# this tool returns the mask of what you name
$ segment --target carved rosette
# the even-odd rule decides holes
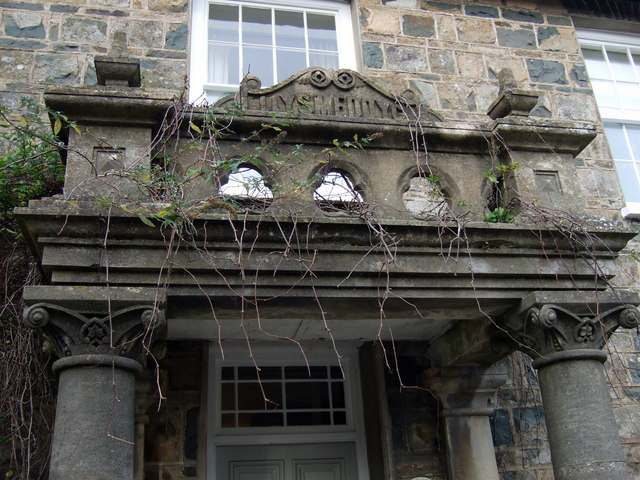
[[[600,350],[614,331],[619,327],[628,328],[636,328],[640,322],[640,311],[634,306],[620,305],[598,314],[590,315],[578,315],[563,307],[553,304],[547,304],[540,306],[533,307],[526,311],[522,328],[515,332],[515,338],[519,343],[520,348],[535,358],[557,352],[580,349],[595,349]]]
[[[148,345],[153,337],[152,333],[163,328],[166,322],[163,311],[152,305],[142,305],[129,307],[101,317],[89,317],[56,305],[44,303],[37,303],[25,310],[23,320],[26,325],[32,328],[43,329],[50,343],[60,358],[74,355],[101,354],[117,355],[132,358],[138,357],[143,345]]]

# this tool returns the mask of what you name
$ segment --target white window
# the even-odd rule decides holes
[[[244,75],[252,75],[261,79],[263,88],[278,83],[295,73],[310,66],[329,68],[356,68],[353,30],[349,3],[344,0],[297,1],[267,0],[259,2],[222,0],[194,0],[192,12],[191,64],[190,73],[190,101],[206,98],[210,103],[223,95],[236,91]]]
[[[587,69],[598,105],[621,184],[626,205],[622,212],[626,218],[640,218],[640,36],[618,34],[596,31],[580,30],[578,34]]]
[[[338,345],[339,355],[331,344],[318,343],[304,346],[304,355],[296,345],[283,343],[253,343],[250,354],[246,343],[225,344],[223,359],[218,344],[212,345],[209,365],[208,418],[207,480],[304,478],[364,480],[368,477],[357,360],[357,349],[355,345]]]

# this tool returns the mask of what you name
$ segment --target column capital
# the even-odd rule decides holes
[[[114,355],[132,358],[138,357],[144,343],[151,339],[151,332],[161,330],[166,323],[163,311],[154,304],[135,305],[108,313],[97,315],[84,315],[76,311],[51,303],[35,303],[24,310],[23,321],[28,327],[43,329],[56,354],[61,358],[76,355]]]
[[[506,314],[505,319],[518,348],[536,359],[560,352],[598,350],[602,349],[608,339],[618,327],[627,328],[636,328],[640,322],[640,312],[636,306],[639,300],[637,294],[630,292],[577,292],[571,295],[564,292],[536,292],[525,297],[517,307]]]
[[[441,402],[443,416],[465,416],[490,415],[495,407],[495,396],[498,388],[506,382],[506,371],[503,366],[495,365],[489,368],[461,367],[433,368],[425,372],[426,383]]]

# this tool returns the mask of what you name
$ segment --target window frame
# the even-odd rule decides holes
[[[344,372],[344,385],[347,421],[347,425],[323,426],[254,427],[220,428],[221,403],[216,393],[221,384],[221,368],[225,366],[254,366],[253,361],[250,357],[247,342],[237,341],[228,341],[221,344],[212,341],[209,347],[206,383],[207,441],[207,450],[206,461],[207,479],[213,479],[216,471],[216,446],[248,446],[252,445],[306,443],[314,444],[344,442],[354,443],[359,480],[369,479],[369,475],[360,381],[359,356],[359,342],[336,342],[335,347],[332,342],[306,342],[300,346],[287,342],[251,342],[251,355],[260,366],[290,366],[303,364],[329,366],[338,364],[338,351]]]
[[[262,6],[274,8],[281,7],[289,7],[299,10],[334,13],[336,20],[336,31],[338,39],[338,46],[339,68],[357,70],[357,62],[354,31],[354,25],[352,20],[351,3],[347,0],[318,0],[314,1],[306,0],[301,1],[285,0],[194,0],[192,6],[190,46],[189,87],[189,101],[193,103],[204,99],[211,102],[220,97],[237,91],[238,86],[212,84],[207,82],[208,56],[208,8],[210,3],[222,3],[232,5]]]
[[[640,35],[636,34],[587,29],[576,29],[577,38],[581,49],[596,49],[601,51],[605,49],[620,49],[624,51],[640,54]],[[640,110],[632,111],[623,108],[603,107],[598,105],[601,119],[603,124],[640,125]],[[620,182],[621,191],[625,204],[621,211],[623,217],[629,219],[640,219],[640,202],[627,201],[622,190],[622,182]],[[640,170],[640,157],[632,160],[636,170]],[[640,69],[635,69],[636,79],[640,85]],[[636,176],[638,189],[640,189],[640,172]],[[616,79],[612,74],[611,78],[615,85]],[[610,148],[611,157],[615,160]],[[598,101],[594,91],[594,98]],[[616,165],[616,172],[620,175]]]

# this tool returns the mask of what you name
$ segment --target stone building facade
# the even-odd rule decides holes
[[[0,88],[3,104],[16,108],[21,96],[33,96],[78,124],[63,134],[69,147],[64,195],[34,202],[16,212],[43,270],[46,285],[25,289],[26,323],[47,333],[58,354],[59,397],[51,464],[51,479],[299,478],[473,480],[640,479],[640,341],[637,335],[637,214],[628,190],[623,194],[603,126],[582,48],[595,50],[594,30],[612,35],[610,52],[640,52],[640,13],[635,2],[359,0],[327,2],[347,9],[352,23],[353,61],[330,69],[311,66],[277,86],[247,76],[236,98],[205,108],[193,65],[207,64],[207,37],[197,36],[198,12],[208,12],[205,0],[0,1]],[[171,170],[194,180],[179,186],[188,227],[170,236],[166,198],[140,180],[165,152],[175,152]],[[258,155],[260,162],[249,165],[264,176],[274,195],[260,211],[245,198],[230,207],[218,194],[236,170]],[[351,183],[360,197],[322,197],[317,187],[332,172]],[[238,102],[242,110],[231,131],[207,140],[212,118],[228,118]],[[216,177],[219,159],[244,158]],[[164,145],[148,150],[159,131],[169,132]],[[202,106],[185,110],[175,99],[197,99]],[[265,1],[258,6],[286,12],[286,3]],[[499,207],[514,219],[486,221]],[[363,149],[351,147],[355,136],[372,139]],[[249,9],[246,1],[210,3]],[[321,16],[304,1],[289,4]]]

